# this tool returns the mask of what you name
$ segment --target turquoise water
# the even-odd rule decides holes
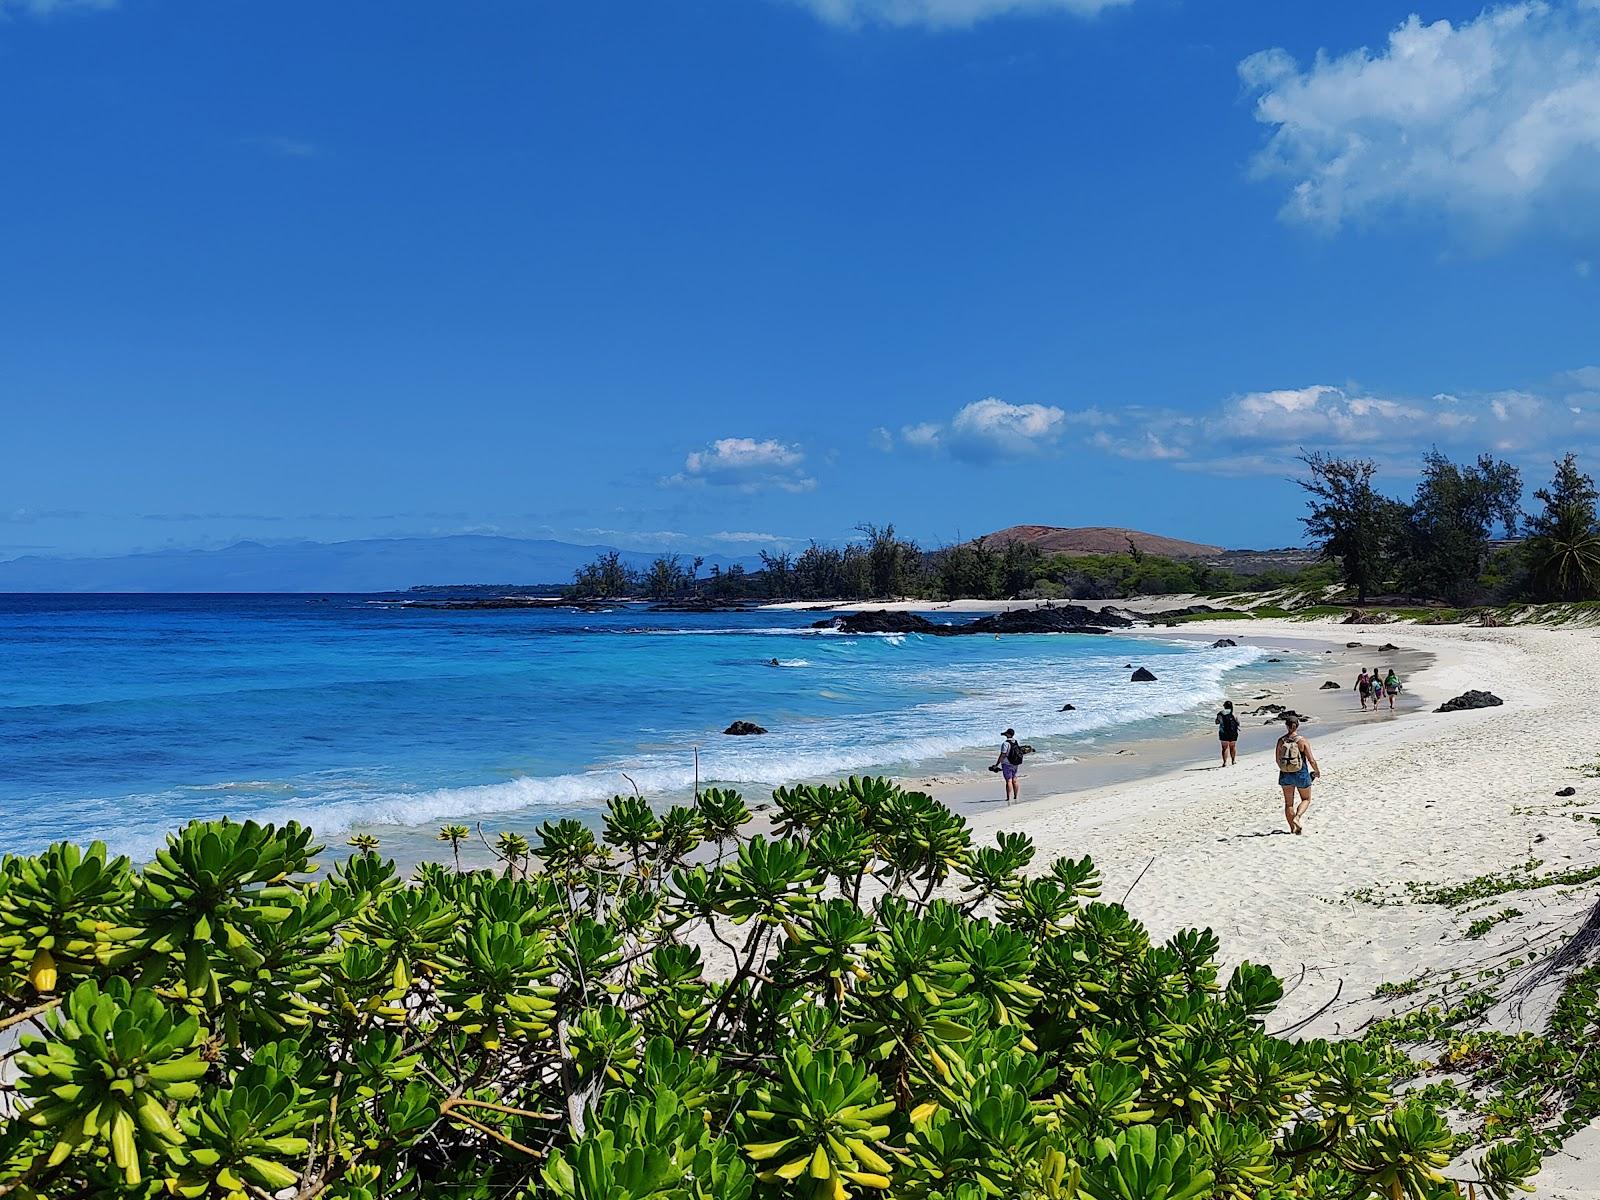
[[[700,777],[762,794],[774,784],[870,770],[984,769],[1008,724],[1049,758],[1128,732],[1146,736],[1213,703],[1230,671],[1263,672],[1258,648],[1221,649],[1141,637],[1070,635],[946,638],[841,635],[807,629],[816,613],[725,613],[425,611],[365,596],[0,597],[0,850],[31,850],[60,838],[103,838],[127,853],[146,853],[169,828],[195,817],[299,818],[328,836],[362,825],[419,825],[497,815],[593,814],[632,777],[649,797],[663,798],[692,789],[698,746]],[[727,738],[720,731],[737,718],[768,727],[765,737]],[[1159,682],[1132,686],[1125,663],[1150,666]]]

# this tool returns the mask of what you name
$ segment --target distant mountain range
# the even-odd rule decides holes
[[[1222,547],[1191,542],[1120,527],[1061,527],[1022,524],[1008,527],[979,539],[990,547],[999,548],[1010,542],[1020,542],[1035,545],[1045,554],[1088,555],[1127,553],[1131,544],[1143,553],[1172,559],[1198,559],[1209,558],[1225,553]]]
[[[104,557],[52,557],[33,555],[0,561],[0,592],[373,592],[402,590],[421,585],[501,583],[520,586],[569,583],[575,569],[612,548],[601,545],[580,545],[551,540],[478,535],[266,544],[246,540],[220,549],[159,551]],[[758,558],[706,555],[701,571],[740,565],[749,570],[760,566]],[[648,567],[656,552],[620,551],[623,561],[636,568]]]

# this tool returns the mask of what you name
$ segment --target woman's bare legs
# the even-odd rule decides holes
[[[1282,787],[1285,809],[1285,815],[1288,826],[1292,833],[1300,833],[1300,828],[1296,820],[1295,801],[1296,788],[1292,785]]]
[[[1302,832],[1300,825],[1300,818],[1304,816],[1312,801],[1311,790],[1307,788],[1298,788],[1299,804],[1293,811],[1293,822],[1296,833]]]

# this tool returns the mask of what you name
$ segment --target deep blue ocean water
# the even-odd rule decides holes
[[[195,817],[299,819],[330,835],[361,825],[416,825],[494,814],[593,814],[632,777],[650,797],[664,799],[693,788],[695,746],[702,780],[738,784],[757,797],[774,784],[879,769],[985,769],[1007,724],[1050,758],[1127,731],[1147,735],[1214,702],[1229,671],[1263,672],[1259,650],[1116,636],[1067,635],[948,638],[840,635],[808,629],[817,613],[653,613],[632,607],[601,613],[553,611],[430,611],[360,596],[0,596],[0,850],[26,852],[58,839],[103,838],[127,853],[148,853],[166,830]],[[727,738],[720,731],[736,718],[756,721],[772,731],[765,737]],[[1150,666],[1158,683],[1129,685],[1129,663]]]

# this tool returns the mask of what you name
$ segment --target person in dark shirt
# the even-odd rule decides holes
[[[1236,765],[1237,755],[1237,743],[1240,727],[1238,718],[1234,712],[1232,701],[1224,701],[1223,708],[1216,714],[1214,722],[1218,731],[1223,766]]]

